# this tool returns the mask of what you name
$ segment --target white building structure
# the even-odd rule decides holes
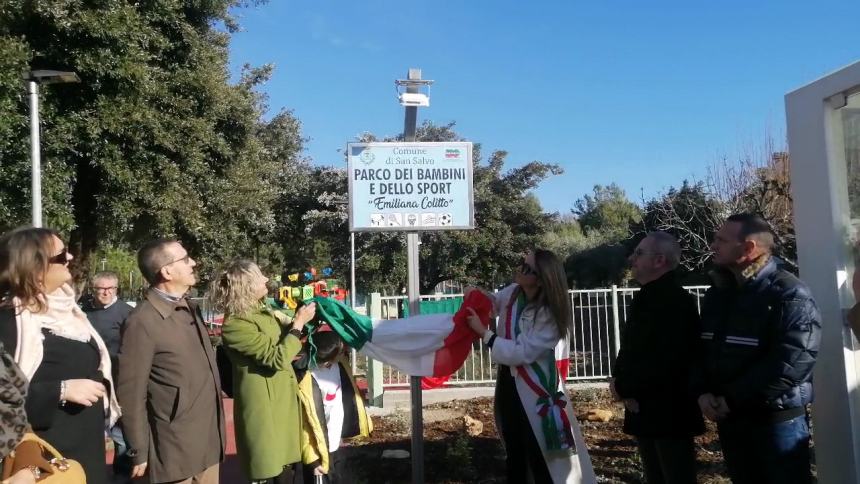
[[[856,302],[851,290],[851,278],[860,255],[858,244],[860,229],[860,61],[787,94],[785,98],[792,185],[800,275],[811,288],[823,315],[823,337],[814,377],[815,399],[813,406],[814,441],[819,482],[826,484],[860,483],[860,391],[857,386],[860,375],[860,347],[845,324],[845,313]]]

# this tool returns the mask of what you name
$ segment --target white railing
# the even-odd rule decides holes
[[[612,373],[612,365],[620,344],[620,330],[627,318],[627,312],[633,297],[638,288],[621,288],[614,286],[609,288],[569,291],[573,316],[573,325],[571,332],[569,382],[608,379]],[[450,385],[486,385],[495,383],[495,369],[490,357],[491,351],[478,339],[462,368],[448,380]],[[385,388],[408,387],[409,376],[390,366],[359,356],[356,362],[357,372],[368,376],[371,398]],[[401,308],[406,300],[405,296],[381,296],[375,293],[370,299],[368,314],[375,318],[396,319],[402,316]],[[687,286],[687,290],[696,296],[698,307],[707,286]],[[462,294],[420,296],[422,300],[438,300],[462,297]]]
[[[595,379],[605,379],[611,376],[614,359],[620,346],[621,327],[627,319],[627,315],[632,299],[638,288],[621,288],[614,286],[609,288],[570,291],[571,304],[573,315],[573,326],[571,330],[570,355],[570,369],[568,381],[577,381]],[[687,286],[686,289],[696,297],[697,307],[700,307],[700,300],[708,286]]]

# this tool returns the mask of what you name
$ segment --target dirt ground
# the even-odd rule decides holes
[[[493,419],[493,403],[490,397],[441,403],[425,408],[425,480],[431,483],[504,482],[504,454],[497,435]],[[644,481],[634,441],[621,431],[623,416],[623,407],[610,401],[608,391],[600,389],[588,389],[571,392],[575,411],[580,418],[592,409],[607,409],[613,412],[614,418],[608,422],[580,422],[599,481],[605,483],[640,483]],[[373,417],[375,430],[369,439],[351,442],[346,449],[350,467],[359,482],[376,483],[409,483],[411,474],[410,458],[382,458],[383,451],[395,449],[410,451],[410,417],[408,412],[400,412],[384,417]],[[697,459],[699,467],[699,482],[709,484],[728,483],[714,426],[710,425],[706,434],[697,439]],[[463,420],[464,414],[483,422],[483,432],[477,437],[468,437]]]

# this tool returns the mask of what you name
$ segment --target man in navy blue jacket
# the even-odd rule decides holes
[[[733,483],[778,483],[782,484],[811,482],[809,435],[806,406],[812,399],[812,374],[821,338],[821,316],[807,286],[791,273],[777,267],[777,261],[772,255],[774,237],[767,222],[753,214],[738,214],[730,216],[715,236],[712,247],[716,269],[713,275],[713,284],[706,294],[702,304],[699,362],[693,384],[703,415],[717,423],[727,468]]]
[[[117,294],[119,279],[116,273],[108,271],[103,271],[95,274],[92,279],[93,299],[83,304],[83,309],[92,325],[103,339],[110,355],[114,382],[118,379],[118,356],[120,345],[120,334],[122,326],[133,308],[126,303],[118,299]],[[126,454],[127,448],[121,429],[121,421],[114,428],[110,429],[110,435],[114,443],[114,459],[113,470],[116,475],[129,476],[131,469],[131,462]]]

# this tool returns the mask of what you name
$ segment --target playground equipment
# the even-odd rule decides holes
[[[306,300],[316,296],[331,298],[343,303],[347,302],[349,292],[343,287],[338,279],[333,277],[333,272],[331,268],[325,268],[319,272],[314,268],[310,268],[304,273],[294,273],[287,276],[288,283],[278,289],[277,301],[285,308],[294,310],[300,301]]]

